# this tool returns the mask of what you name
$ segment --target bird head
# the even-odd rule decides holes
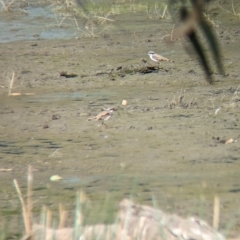
[[[154,55],[154,52],[153,51],[149,51],[148,54],[150,56]]]
[[[117,108],[111,107],[107,108],[103,108],[103,110],[112,112],[117,110],[115,109]]]

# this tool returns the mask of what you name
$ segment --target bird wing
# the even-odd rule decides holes
[[[156,60],[161,61],[171,61],[169,59],[157,54],[153,54],[155,55],[153,56]]]
[[[110,111],[104,111],[100,113],[96,116],[97,121],[98,120],[101,120],[105,117],[112,114],[111,113]]]

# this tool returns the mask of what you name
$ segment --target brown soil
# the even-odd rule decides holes
[[[25,194],[27,166],[32,165],[34,169],[34,211],[38,217],[40,208],[44,204],[56,211],[59,203],[63,203],[66,209],[74,210],[76,191],[82,188],[94,203],[104,203],[98,217],[89,214],[92,222],[102,219],[112,221],[103,214],[110,198],[114,204],[123,198],[130,196],[138,202],[152,205],[153,201],[164,210],[182,215],[197,215],[211,223],[214,196],[219,195],[221,202],[220,231],[227,231],[228,236],[236,235],[240,228],[240,180],[239,176],[240,164],[239,140],[225,145],[228,138],[239,139],[239,102],[238,89],[240,77],[239,62],[239,19],[226,16],[220,27],[216,29],[220,42],[223,47],[223,57],[226,73],[225,77],[214,73],[214,85],[209,85],[205,80],[204,73],[194,56],[187,55],[183,48],[184,39],[169,46],[160,38],[171,30],[171,23],[165,20],[160,21],[143,21],[137,24],[142,26],[141,31],[124,31],[97,38],[65,40],[42,40],[7,43],[0,45],[1,89],[0,151],[1,169],[13,169],[8,172],[0,172],[0,217],[8,222],[11,235],[22,232],[21,210],[18,198],[12,183],[13,178],[17,178]],[[162,62],[155,72],[145,74],[139,71],[147,67],[139,60],[146,57],[149,50],[170,53],[166,56],[175,62]],[[101,126],[101,122],[86,121],[88,117],[96,115],[105,107],[114,106],[117,110],[111,119],[106,122],[108,128]],[[23,94],[20,96],[8,96],[8,89],[13,70],[15,74],[15,82],[12,92]],[[64,178],[61,182],[51,182],[50,177],[57,174]],[[76,75],[68,78],[59,75],[63,72]],[[129,102],[127,106],[120,105],[124,98]],[[149,59],[146,66],[155,66]],[[221,107],[220,111],[215,115],[217,107]],[[35,95],[23,95],[26,93],[34,93]]]

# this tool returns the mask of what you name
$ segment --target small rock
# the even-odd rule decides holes
[[[58,114],[53,114],[52,116],[52,120],[57,120],[61,118],[62,117]]]
[[[127,100],[122,100],[122,105],[125,106],[127,105]]]

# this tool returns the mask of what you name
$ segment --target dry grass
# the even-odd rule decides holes
[[[209,14],[206,12],[203,13],[203,14],[205,18],[205,19],[211,27],[218,28],[219,28],[220,24],[220,22],[219,21],[215,21],[211,18],[210,14]]]
[[[9,89],[8,96],[12,95],[12,91],[15,80],[15,71],[14,73],[13,71],[12,76],[9,86]]]
[[[24,6],[27,6],[28,4],[27,0],[0,0],[0,9],[1,9],[0,11],[8,13],[15,12],[19,12],[23,14],[27,14],[26,9],[25,11]]]
[[[225,100],[226,98],[226,96],[224,95],[221,96],[220,100],[217,99],[212,97],[208,100],[211,102],[210,108],[212,109],[216,109],[215,114],[216,116],[220,109],[235,109],[240,107],[240,84],[233,93],[231,97],[227,101]],[[228,103],[223,103],[221,102],[225,101],[227,102]],[[217,105],[216,103],[217,101]]]
[[[240,17],[240,13],[236,12],[235,6],[234,5],[234,1],[232,0],[231,3],[232,10],[231,11],[226,9],[222,7],[221,3],[218,1],[218,5],[221,9],[227,13],[236,17]]]
[[[112,26],[110,24],[115,22],[115,20],[111,18],[114,14],[111,9],[111,7],[105,8],[98,6],[92,2],[87,2],[87,5],[83,7],[78,5],[76,1],[72,0],[62,0],[60,1],[49,1],[52,3],[51,6],[54,12],[56,21],[59,27],[64,26],[75,26],[76,30],[80,33],[81,37],[97,37],[110,31]]]
[[[14,86],[15,80],[15,72],[13,72],[12,75],[12,77],[9,83],[8,96],[16,96],[25,95],[30,96],[28,95],[33,95],[36,93],[25,93],[23,94],[19,92],[15,92],[13,93],[12,91]]]
[[[177,98],[175,95],[172,100],[168,101],[166,106],[165,104],[165,107],[170,109],[177,108],[189,108],[196,107],[197,105],[197,100],[194,98],[193,98],[189,101],[185,101],[185,95],[186,91],[181,91],[179,92]]]
[[[13,181],[18,194],[18,196],[20,200],[22,208],[23,218],[24,222],[25,230],[27,236],[31,236],[32,230],[32,217],[31,219],[32,204],[31,200],[32,196],[32,180],[33,178],[32,173],[32,169],[30,165],[28,172],[28,191],[27,204],[26,204],[17,181],[15,178]]]
[[[12,7],[14,6],[15,0],[10,0],[12,1],[0,1],[0,2],[2,5],[1,10],[5,12],[10,12]]]
[[[55,14],[56,21],[59,26],[66,26],[68,25],[75,26],[77,31],[81,34],[81,37],[96,37],[111,33],[113,27],[115,22],[114,15],[117,15],[127,13],[134,13],[146,11],[149,18],[154,20],[165,19],[172,19],[168,11],[168,5],[161,3],[156,2],[154,3],[143,3],[135,1],[117,1],[111,4],[104,4],[93,1],[87,1],[83,2],[83,6],[79,6],[75,0],[61,0],[57,1],[49,0],[51,2],[51,6]]]
[[[138,205],[127,199],[121,201],[117,219],[115,223],[110,225],[100,224],[83,226],[83,221],[84,217],[82,213],[82,206],[89,200],[83,191],[77,193],[75,215],[75,221],[74,228],[66,228],[67,213],[61,203],[59,206],[59,217],[60,219],[58,227],[53,228],[52,212],[44,205],[42,209],[41,220],[41,224],[33,224],[31,210],[32,212],[32,184],[33,182],[32,167],[29,165],[28,173],[27,202],[23,197],[21,190],[16,179],[13,180],[21,203],[25,228],[25,236],[21,239],[48,240],[54,239],[59,240],[84,239],[89,240],[96,239],[115,240],[113,239],[133,240],[141,238],[141,239],[146,240],[161,239],[162,233],[169,239],[176,239],[183,235],[195,237],[199,234],[199,230],[201,236],[207,236],[201,239],[210,239],[225,240],[225,238],[206,223],[199,219],[193,218],[184,219],[176,215],[170,215],[158,209],[147,206]],[[220,199],[216,195],[214,199],[213,220],[213,227],[217,230],[219,225],[220,207]]]
[[[59,224],[57,229],[52,229],[53,225],[52,211],[44,205],[42,208],[40,224],[41,225],[33,224],[32,214],[32,210],[33,206],[32,201],[33,196],[32,192],[33,184],[33,173],[32,175],[33,170],[30,165],[28,169],[27,192],[27,196],[25,201],[17,180],[15,179],[13,180],[22,208],[23,219],[25,228],[25,236],[21,239],[45,239],[43,240],[52,239],[77,239],[76,236],[80,236],[81,234],[80,230],[83,223],[82,207],[85,203],[89,201],[89,200],[85,193],[81,191],[77,193],[75,215],[75,225],[74,229],[69,228],[65,228],[67,217],[67,212],[64,208],[62,204],[59,204]],[[73,231],[75,236],[76,237],[72,238]]]
[[[240,97],[239,95],[240,85],[239,85],[234,92],[230,100],[229,104],[223,105],[223,107],[228,108],[235,108],[240,106]]]
[[[220,200],[218,196],[216,195],[215,194],[214,200],[213,215],[213,226],[217,231],[219,227],[220,211]]]
[[[149,18],[150,19],[154,20],[165,19],[171,19],[171,17],[168,11],[168,5],[159,4],[158,2],[155,2],[154,6],[152,6],[148,4],[147,3],[147,7],[146,12]]]

